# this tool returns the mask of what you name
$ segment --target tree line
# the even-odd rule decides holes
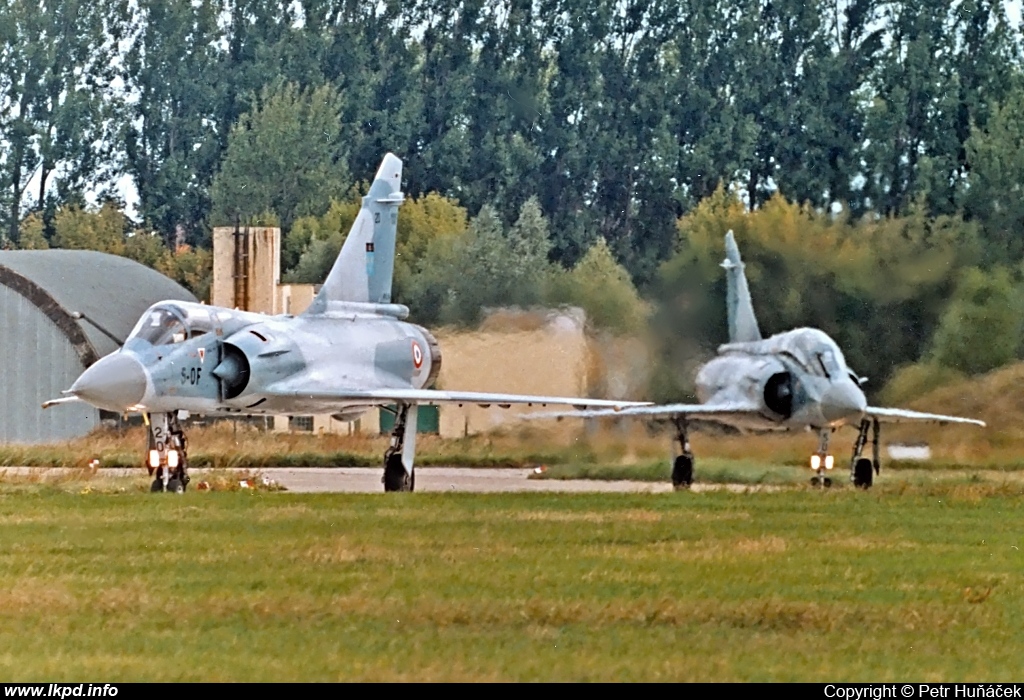
[[[720,227],[694,224],[716,207],[735,226],[747,220],[752,271],[772,269],[764,327],[780,329],[797,317],[833,329],[852,348],[847,359],[884,380],[900,365],[927,356],[968,365],[935,348],[963,335],[944,314],[957,303],[991,308],[994,283],[1015,291],[1024,257],[1024,87],[1021,82],[1022,37],[1003,0],[545,0],[397,2],[230,0],[0,0],[0,234],[6,247],[96,246],[145,260],[201,292],[211,226],[248,222],[278,223],[283,229],[287,278],[312,282],[340,241],[351,205],[387,150],[405,160],[405,186],[422,224],[396,275],[396,295],[428,321],[472,322],[488,303],[585,303],[614,327],[630,329],[652,304],[668,358],[692,342],[706,349],[721,335],[712,316],[696,317],[682,281],[718,293],[711,253]],[[127,219],[112,185],[126,177],[138,194],[137,219]],[[117,232],[121,243],[98,243],[78,231]],[[790,225],[768,219],[790,207]],[[104,211],[105,225],[82,223]]]

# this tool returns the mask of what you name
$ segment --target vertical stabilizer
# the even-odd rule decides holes
[[[378,304],[390,304],[395,253],[398,208],[405,199],[401,191],[402,160],[389,152],[384,157],[367,194],[362,200],[362,206],[334,265],[307,313],[323,313],[329,310],[331,302],[352,302]]]
[[[762,338],[754,312],[741,257],[731,229],[725,236],[725,248],[726,258],[720,265],[726,269],[727,281],[727,312],[729,332],[729,342],[743,342],[761,340]]]

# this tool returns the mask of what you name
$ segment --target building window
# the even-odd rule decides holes
[[[289,431],[294,431],[313,432],[313,416],[289,416],[288,427]]]

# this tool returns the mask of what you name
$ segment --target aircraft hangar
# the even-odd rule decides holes
[[[43,411],[41,404],[46,400],[56,398],[95,360],[116,349],[131,331],[141,314],[152,304],[163,299],[197,301],[190,292],[167,277],[130,259],[98,252],[79,250],[0,251],[0,385],[3,389],[3,400],[0,404],[0,443],[42,443],[69,439],[86,434],[101,422],[100,411],[82,402],[60,405]]]

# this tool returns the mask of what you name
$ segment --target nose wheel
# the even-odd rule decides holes
[[[829,475],[834,467],[834,456],[828,453],[829,438],[831,433],[831,429],[820,430],[819,437],[819,446],[817,452],[811,456],[810,464],[811,468],[815,473],[811,478],[810,482],[813,487],[830,488],[833,483]]]
[[[154,477],[150,490],[156,492],[184,493],[190,480],[188,473],[187,441],[176,412],[155,414],[144,414],[144,421],[148,428],[148,446],[145,463],[150,475]]]

